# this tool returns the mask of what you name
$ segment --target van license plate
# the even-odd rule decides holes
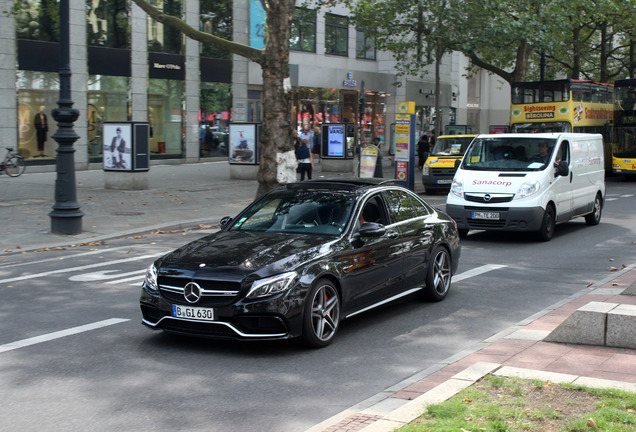
[[[472,212],[472,218],[475,219],[497,220],[501,219],[500,218],[500,214],[496,212]]]
[[[441,180],[437,180],[437,184],[450,184],[452,183],[452,179],[439,179]]]

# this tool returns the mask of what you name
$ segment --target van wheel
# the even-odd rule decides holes
[[[586,224],[592,226],[597,225],[600,223],[602,212],[602,200],[600,194],[597,194],[594,203],[593,211],[585,216]]]
[[[544,213],[541,226],[537,234],[538,240],[541,241],[550,241],[553,235],[555,227],[555,213],[554,208],[550,205],[548,205]]]

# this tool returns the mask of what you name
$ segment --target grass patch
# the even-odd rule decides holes
[[[610,389],[595,389],[573,385],[560,385],[549,382],[486,375],[485,377],[443,403],[430,405],[425,414],[410,424],[398,429],[402,432],[553,432],[617,432],[636,431],[636,393]]]

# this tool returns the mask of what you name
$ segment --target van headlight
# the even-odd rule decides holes
[[[515,199],[519,199],[528,197],[538,192],[540,188],[540,185],[538,181],[534,181],[532,182],[527,182],[522,184],[519,189],[516,195],[515,194]]]
[[[259,298],[274,295],[288,290],[293,284],[297,277],[297,272],[288,272],[282,274],[260,280],[254,281],[246,297],[247,298]]]
[[[145,280],[143,285],[150,293],[157,293],[158,291],[157,275],[157,271],[156,267],[153,262],[148,268],[147,267]]]
[[[422,174],[425,175],[429,175],[430,171],[430,169],[429,167],[425,162],[422,168]]]
[[[463,198],[463,192],[464,194],[463,187],[463,182],[459,180],[454,179],[451,186],[450,192],[458,197]]]

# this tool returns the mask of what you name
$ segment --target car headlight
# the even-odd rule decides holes
[[[259,298],[274,295],[288,290],[294,282],[297,276],[297,272],[288,272],[282,274],[260,280],[254,281],[246,297],[247,298]]]
[[[144,287],[149,291],[154,293],[158,292],[157,273],[156,265],[152,264],[146,269],[146,275],[144,283]]]
[[[463,187],[463,182],[459,180],[453,180],[451,187],[450,192],[458,197],[463,197],[463,192],[464,194]]]
[[[422,174],[425,175],[429,175],[430,171],[430,170],[429,166],[425,163],[422,168]]]
[[[522,184],[519,189],[516,195],[515,194],[515,199],[519,199],[527,197],[532,195],[538,192],[540,188],[540,185],[538,181],[531,182],[527,182]]]

